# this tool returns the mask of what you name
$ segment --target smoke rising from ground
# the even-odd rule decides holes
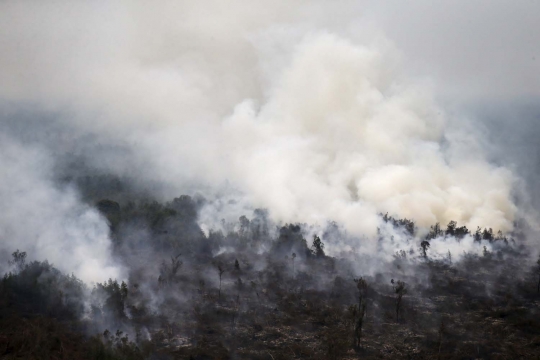
[[[312,221],[336,220],[355,232],[373,234],[377,223],[376,213],[385,212],[415,219],[422,226],[454,219],[469,226],[493,224],[506,231],[511,229],[515,208],[510,199],[512,176],[505,170],[492,167],[477,153],[464,156],[469,145],[457,136],[445,136],[444,117],[424,89],[397,81],[387,66],[383,54],[355,45],[336,36],[324,34],[311,36],[299,45],[289,67],[284,70],[269,99],[259,111],[249,102],[239,105],[225,126],[234,149],[240,149],[240,155],[233,154],[240,175],[237,181],[244,182],[253,194],[283,219],[308,219]]]
[[[29,253],[31,259],[44,258],[63,271],[76,273],[84,281],[101,281],[109,277],[123,277],[122,269],[113,264],[110,253],[109,229],[107,223],[96,210],[81,204],[75,190],[70,188],[59,188],[53,182],[51,173],[52,161],[44,149],[24,147],[5,137],[0,137],[0,167],[4,170],[0,182],[1,213],[0,222],[0,238],[4,248],[13,252],[16,248]]]
[[[95,168],[133,178],[142,183],[161,182],[155,196],[170,198],[189,191],[220,188],[225,183],[243,195],[242,203],[268,208],[274,221],[320,223],[339,221],[350,233],[373,235],[380,224],[379,212],[413,219],[422,227],[454,220],[473,229],[481,225],[510,232],[518,211],[512,196],[517,174],[488,162],[473,128],[438,106],[437,94],[445,94],[444,81],[454,74],[451,91],[453,96],[469,85],[470,68],[453,66],[451,58],[422,74],[417,64],[438,64],[441,58],[425,49],[414,56],[418,42],[410,42],[433,24],[429,13],[420,16],[426,5],[404,9],[408,13],[417,9],[418,25],[399,16],[399,3],[390,8],[372,3],[276,2],[163,2],[153,7],[141,2],[95,3],[55,2],[4,2],[0,4],[0,97],[7,105],[24,108],[27,104],[62,114],[60,121],[74,128],[80,138],[89,133],[93,142],[125,146],[125,158],[102,151],[85,153],[85,160]],[[66,197],[65,209],[55,214],[52,223],[68,221],[75,230],[88,234],[106,252],[106,227],[94,212],[81,206],[72,192],[58,192],[50,182],[52,177],[36,171],[30,164],[41,160],[33,149],[20,160],[3,159],[10,171],[0,178],[5,196],[12,196],[8,216],[23,217],[26,211],[18,206],[24,199],[14,196],[12,173],[51,189],[53,196]],[[446,14],[435,10],[432,15],[443,19],[441,39],[464,39],[467,35],[448,26],[457,17],[459,5],[448,2]],[[533,11],[519,6],[506,19],[511,25],[522,20],[522,27],[501,40],[520,50],[514,39],[533,25],[519,16]],[[498,77],[495,96],[522,97],[517,81],[508,74]],[[497,70],[487,66],[472,94],[473,98],[491,86],[485,81]],[[494,29],[499,12],[491,12],[485,29]],[[435,85],[411,75],[436,75]],[[473,35],[474,45],[481,47],[491,41]],[[68,144],[60,150],[69,154],[81,144]],[[537,95],[534,83],[523,92],[526,96]],[[66,244],[59,235],[47,244]],[[479,16],[483,9],[473,7],[471,18]],[[512,66],[514,60],[505,58],[503,65]],[[441,46],[445,55],[453,45]],[[536,69],[527,62],[524,72]],[[55,258],[46,251],[42,254],[54,262]],[[493,49],[489,53],[496,58],[500,54]],[[402,23],[404,31],[395,28]]]

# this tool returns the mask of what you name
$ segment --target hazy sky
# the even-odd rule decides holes
[[[172,57],[203,49],[221,52],[223,69],[232,65],[226,61],[249,61],[253,53],[242,45],[242,40],[270,26],[293,24],[339,32],[362,39],[381,33],[400,50],[407,71],[436,80],[440,94],[455,96],[468,101],[477,98],[502,100],[537,97],[540,93],[540,24],[539,20],[540,3],[533,1],[478,0],[474,1],[336,1],[331,3],[324,1],[231,1],[226,4],[215,1],[194,2],[184,1],[160,1],[156,2],[118,1],[113,3],[104,1],[85,2],[81,1],[3,1],[0,5],[0,45],[3,50],[0,55],[0,76],[4,97],[11,95],[19,88],[26,95],[46,87],[45,79],[57,78],[62,73],[79,70],[75,66],[89,62],[104,66],[127,49],[141,62],[170,61]],[[223,52],[228,45],[233,50],[245,50],[244,59]]]
[[[384,3],[384,7],[377,11],[378,17],[388,37],[392,39],[403,52],[408,59],[407,63],[418,72],[436,79],[443,94],[457,97],[465,101],[473,101],[477,99],[507,100],[525,98],[537,98],[540,94],[540,4],[536,1],[485,1],[423,1]]]

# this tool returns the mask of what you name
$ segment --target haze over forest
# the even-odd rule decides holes
[[[0,358],[183,359],[529,358],[540,355],[540,325],[537,321],[539,288],[540,130],[540,4],[533,1],[514,2],[494,1],[389,2],[366,1],[156,1],[81,2],[53,1],[2,1],[0,5],[0,269],[4,275],[0,291]]]

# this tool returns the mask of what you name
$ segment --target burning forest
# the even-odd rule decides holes
[[[439,4],[365,1],[311,2],[263,1],[161,1],[75,2],[55,1],[0,2],[0,357],[4,359],[166,360],[171,359],[530,359],[540,357],[540,197],[538,193],[540,117],[538,72],[540,5],[533,3],[443,1]]]

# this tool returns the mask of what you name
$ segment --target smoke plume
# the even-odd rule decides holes
[[[61,270],[74,273],[85,281],[101,281],[110,277],[122,277],[122,269],[113,264],[109,250],[110,244],[107,223],[96,210],[81,203],[75,190],[71,188],[59,188],[53,183],[51,171],[53,161],[43,149],[29,148],[4,137],[0,137],[0,167],[4,170],[0,182],[1,213],[0,220],[0,238],[5,249],[13,251],[17,248],[30,254],[30,258],[46,259]]]
[[[82,204],[74,189],[57,187],[52,172],[67,155],[77,153],[90,168],[131,178],[159,199],[197,191],[216,194],[233,188],[244,206],[267,208],[274,221],[320,224],[335,220],[353,234],[375,235],[382,213],[413,219],[421,229],[452,220],[473,229],[479,226],[510,232],[519,211],[514,197],[518,176],[503,166],[490,163],[477,127],[454,111],[445,111],[445,104],[462,101],[460,89],[468,88],[469,100],[476,100],[485,89],[486,96],[511,98],[539,95],[533,83],[523,93],[508,74],[499,78],[492,93],[486,81],[498,69],[486,66],[476,87],[469,87],[470,68],[455,65],[459,55],[444,61],[413,40],[433,27],[434,19],[441,19],[441,39],[463,39],[465,35],[448,24],[464,22],[453,2],[447,2],[448,12],[419,15],[427,6],[382,5],[371,2],[314,2],[260,1],[162,2],[154,7],[144,2],[3,2],[0,6],[0,96],[4,108],[31,109],[58,115],[52,120],[28,122],[27,133],[38,133],[39,146],[21,143],[20,135],[2,138],[0,164],[5,170],[0,177],[2,238],[10,247],[31,248],[41,255],[89,280],[121,271],[107,268],[107,224],[95,211]],[[522,26],[501,40],[523,51],[513,40],[535,24],[519,16],[532,11],[518,6],[508,19],[513,24],[522,20]],[[72,129],[69,136],[78,140],[60,142],[46,134],[60,123]],[[498,12],[489,11],[485,26],[499,34]],[[471,40],[477,47],[489,43],[475,32]],[[470,5],[471,16],[476,17],[483,8]],[[412,14],[409,22],[398,14],[399,9]],[[512,59],[503,58],[500,64],[512,67]],[[449,56],[450,43],[440,52]],[[490,48],[491,56],[498,57],[498,50]],[[527,62],[525,73],[536,68]],[[466,48],[459,53],[472,57]],[[18,121],[10,117],[11,128]]]

